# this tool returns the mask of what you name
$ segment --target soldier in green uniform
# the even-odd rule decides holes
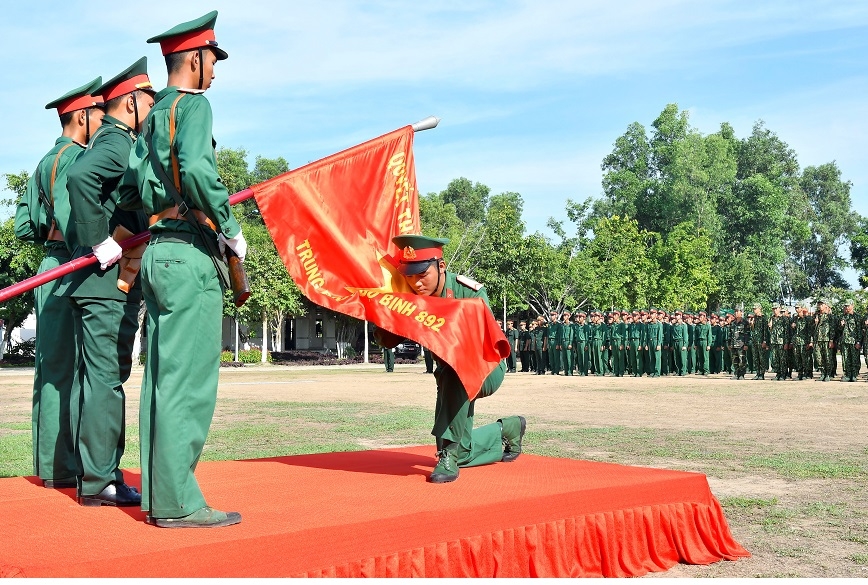
[[[537,362],[538,366],[537,373],[540,375],[544,375],[548,366],[548,350],[547,346],[548,342],[548,323],[543,315],[537,317],[537,336],[538,341],[537,346]]]
[[[744,379],[747,367],[746,360],[746,352],[748,347],[749,337],[749,332],[746,319],[743,318],[743,308],[740,306],[735,309],[735,315],[729,326],[729,333],[728,338],[731,355],[733,372],[733,379]]]
[[[214,11],[147,40],[160,43],[168,71],[168,87],[160,91],[145,124],[144,136],[137,141],[121,191],[121,205],[143,208],[150,217],[151,238],[142,262],[143,292],[148,311],[147,362],[142,387],[139,418],[142,477],[142,509],[147,512],[147,523],[167,528],[228,526],[242,521],[240,513],[219,511],[208,506],[194,475],[215,409],[221,347],[222,283],[215,257],[218,240],[243,260],[246,254],[246,242],[229,206],[228,193],[217,172],[212,131],[212,109],[204,93],[213,82],[215,62],[229,57],[217,44],[213,29],[218,13]]]
[[[493,423],[474,429],[473,424],[475,400],[470,401],[463,385],[452,367],[438,359],[435,374],[437,382],[437,399],[434,425],[432,432],[436,439],[438,451],[438,462],[429,479],[432,483],[452,482],[458,478],[460,467],[469,467],[502,461],[511,462],[519,456],[526,425],[524,417],[516,416],[504,417]],[[482,285],[468,278],[447,271],[442,255],[442,248],[449,240],[415,235],[393,237],[393,242],[400,248],[413,247],[415,253],[405,255],[398,267],[415,293],[419,295],[461,299],[466,298],[479,298],[489,305],[487,294]],[[504,367],[502,362],[486,379],[476,399],[491,396],[500,386],[504,377]],[[474,347],[466,351],[477,351]]]
[[[696,327],[695,318],[693,314],[689,312],[685,314],[685,321],[688,333],[687,354],[687,374],[694,374],[696,370]]]
[[[678,376],[685,376],[687,372],[687,343],[688,335],[687,326],[683,320],[683,313],[677,310],[675,313],[676,324],[672,326],[671,341],[674,352],[675,362],[675,371]]]
[[[854,303],[852,299],[846,299],[844,312],[838,323],[838,332],[839,346],[841,350],[843,375],[841,379],[842,382],[855,382],[859,374],[861,364],[860,359],[860,354],[862,334],[862,319],[854,313]]]
[[[591,369],[596,376],[604,376],[602,361],[603,352],[602,351],[605,331],[601,322],[601,312],[594,310],[591,316],[591,323],[589,327],[588,332]]]
[[[640,375],[651,374],[652,368],[650,361],[648,334],[648,329],[650,325],[650,316],[648,310],[642,310],[640,313],[641,317],[640,330],[640,356],[638,361],[640,361],[642,365],[642,369],[640,371]]]
[[[625,345],[627,338],[626,325],[621,319],[621,313],[618,309],[613,312],[613,323],[610,329],[612,368],[614,376],[619,377],[623,377],[626,367],[626,363]]]
[[[574,359],[579,376],[588,376],[588,327],[586,323],[586,313],[583,311],[578,311],[574,317],[574,322],[572,326],[573,332],[573,343]]]
[[[382,349],[385,368],[386,373],[390,373],[394,371],[395,361],[395,357],[394,348],[384,347]]]
[[[58,279],[34,289],[36,323],[35,364],[32,409],[32,438],[34,474],[41,479],[45,488],[69,488],[77,486],[78,465],[76,459],[71,407],[75,361],[75,324],[69,300],[53,295],[61,283]],[[103,84],[100,77],[71,91],[46,105],[46,109],[56,108],[63,132],[50,151],[40,160],[17,206],[14,224],[16,237],[45,247],[45,256],[39,267],[38,274],[70,261],[74,236],[66,178],[69,167],[83,151],[91,135],[100,125],[103,115],[102,98],[94,91]]]
[[[603,314],[603,318],[601,321],[603,336],[601,351],[601,366],[603,375],[612,372],[611,359],[611,348],[612,346],[611,331],[613,324],[613,317],[611,311]]]
[[[722,355],[723,348],[726,344],[723,340],[723,330],[720,323],[720,315],[717,313],[712,313],[711,317],[712,327],[712,339],[711,364],[711,374],[717,374],[721,373],[723,364]]]
[[[550,371],[552,375],[559,375],[561,366],[560,360],[561,344],[563,336],[563,328],[556,311],[551,311],[548,325],[547,336],[547,345],[549,365]]]
[[[707,318],[707,313],[700,310],[698,319],[699,321],[696,326],[696,340],[697,364],[696,373],[700,375],[706,376],[710,373],[709,354],[712,343],[712,337],[711,326]]]
[[[529,334],[525,321],[519,321],[518,340],[518,352],[521,363],[521,372],[529,372],[529,349],[530,347]]]
[[[507,322],[506,338],[510,345],[510,354],[507,358],[507,373],[516,373],[517,359],[519,351],[519,332],[515,327],[515,322],[511,320]]]
[[[532,323],[532,345],[535,365],[534,372],[537,375],[543,375],[545,372],[543,354],[543,348],[545,333],[543,329],[544,322],[540,317]]]
[[[660,377],[660,371],[661,351],[663,338],[662,325],[658,319],[658,313],[652,310],[650,314],[651,321],[647,329],[647,334],[649,362],[650,369],[649,374],[650,377]]]
[[[659,309],[658,316],[663,328],[663,343],[661,351],[661,375],[666,376],[673,372],[674,367],[674,357],[672,349],[672,323],[669,316],[665,311]]]
[[[132,506],[141,503],[138,492],[126,484],[119,465],[125,446],[125,394],[123,385],[131,373],[133,347],[141,301],[141,285],[135,278],[126,290],[120,288],[119,280],[124,277],[119,261],[124,253],[112,236],[118,229],[132,235],[145,230],[148,222],[140,212],[125,211],[116,207],[117,188],[128,165],[129,155],[142,121],[153,104],[153,91],[147,75],[146,59],[142,58],[96,90],[105,102],[105,116],[85,149],[67,171],[67,184],[73,228],[66,243],[74,250],[73,259],[93,252],[99,263],[65,275],[55,293],[68,299],[72,309],[75,330],[76,370],[72,392],[74,425],[77,429],[76,450],[80,474],[78,481],[79,502],[86,506]]]
[[[628,338],[629,342],[628,357],[628,363],[633,377],[641,377],[644,370],[644,362],[641,357],[642,353],[641,345],[642,331],[639,312],[635,310],[631,312],[631,322],[628,328]]]
[[[562,315],[562,335],[560,355],[560,360],[565,376],[572,376],[574,364],[573,359],[573,351],[574,345],[572,321],[570,311],[564,311]]]

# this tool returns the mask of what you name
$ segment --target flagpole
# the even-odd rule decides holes
[[[41,273],[0,290],[0,303],[78,270],[96,263],[98,259],[91,253]],[[119,243],[122,249],[133,248],[150,240],[150,232],[145,231]],[[440,118],[430,116],[411,125],[414,132],[418,132],[434,128],[439,124]],[[229,204],[234,205],[254,197],[254,192],[250,187],[234,194],[229,197]]]

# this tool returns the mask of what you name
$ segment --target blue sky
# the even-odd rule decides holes
[[[253,155],[284,156],[293,168],[433,114],[443,118],[439,128],[416,136],[417,179],[421,193],[442,190],[451,179],[463,176],[490,186],[493,192],[514,191],[523,194],[527,231],[544,230],[547,218],[565,219],[564,201],[600,195],[601,161],[632,121],[648,126],[672,101],[690,112],[692,124],[704,133],[714,132],[726,120],[744,138],[760,118],[798,153],[801,167],[835,161],[850,182],[855,209],[868,216],[868,1],[758,1],[704,2],[674,0],[606,2],[575,1],[353,2],[244,1],[109,3],[96,7],[81,1],[24,3],[4,1],[0,30],[0,109],[4,139],[0,144],[0,173],[32,169],[60,131],[56,116],[42,105],[101,74],[106,80],[146,54],[153,83],[162,88],[166,77],[159,49],[144,39],[217,8],[216,38],[231,57],[217,66],[215,84],[208,93],[215,113],[214,133],[219,145],[245,148]]]

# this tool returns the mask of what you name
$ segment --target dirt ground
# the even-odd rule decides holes
[[[657,576],[674,577],[836,576],[841,577],[868,577],[868,430],[868,386],[863,377],[856,383],[805,381],[734,381],[724,376],[640,378],[538,376],[528,373],[509,374],[496,394],[476,403],[476,419],[480,425],[505,415],[520,414],[527,418],[529,439],[535,429],[621,427],[669,436],[693,432],[732,445],[758,445],[760,451],[821,454],[832,459],[855,455],[863,462],[855,474],[796,477],[767,468],[745,466],[736,452],[730,465],[719,465],[674,454],[644,461],[602,449],[575,453],[578,457],[706,472],[713,494],[723,502],[734,537],[754,555],[749,559],[703,567],[680,565]],[[308,367],[259,366],[221,369],[217,417],[220,413],[220,399],[245,399],[253,401],[366,402],[434,410],[435,388],[433,377],[420,365],[398,365],[394,373],[386,374],[380,365],[362,366]],[[33,370],[0,370],[0,425],[28,415]],[[128,417],[136,417],[141,368],[137,368],[128,384]],[[525,450],[532,453],[535,447],[530,441]],[[743,509],[727,502],[744,503]]]

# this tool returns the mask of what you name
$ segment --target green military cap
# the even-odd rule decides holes
[[[443,257],[442,247],[450,242],[445,238],[434,238],[421,235],[400,235],[392,238],[392,242],[401,250],[396,258],[400,261],[397,267],[400,273],[407,276],[421,274],[433,263],[439,262]]]
[[[586,312],[584,311],[579,311],[574,315],[579,316],[586,316]]]
[[[756,303],[753,305],[753,309],[762,309],[762,305],[760,303]]]
[[[744,304],[743,303],[739,303],[735,308],[735,311],[739,311],[743,312],[744,308]]]
[[[96,90],[96,93],[100,94],[105,102],[132,92],[138,90],[154,93],[154,89],[149,79],[147,72],[147,57],[143,57],[105,83]]]
[[[104,105],[102,97],[96,91],[102,84],[102,78],[98,77],[88,83],[70,91],[58,98],[46,104],[45,109],[50,109],[57,108],[59,116],[66,113],[82,109]]]
[[[209,48],[213,50],[218,60],[228,59],[228,53],[219,47],[215,37],[214,30],[218,12],[214,10],[199,18],[179,24],[163,33],[152,37],[147,40],[148,43],[159,43],[163,55],[204,48]]]

